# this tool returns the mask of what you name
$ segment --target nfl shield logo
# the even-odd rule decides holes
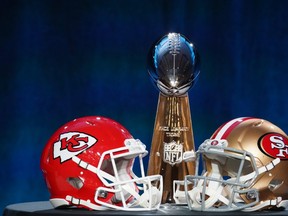
[[[173,141],[169,143],[164,143],[164,156],[163,158],[164,162],[171,164],[172,166],[176,164],[176,163],[180,163],[182,160],[183,149],[183,145],[181,144],[182,143],[178,144],[174,141]]]

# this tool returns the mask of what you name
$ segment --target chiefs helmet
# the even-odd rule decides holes
[[[93,210],[116,209],[132,211],[157,209],[160,205],[162,193],[162,177],[159,175],[149,176],[145,176],[142,158],[147,155],[146,146],[139,140],[133,139],[132,135],[120,124],[108,118],[95,116],[89,116],[76,119],[64,125],[55,132],[49,140],[43,151],[41,159],[41,167],[51,196],[50,201],[54,207],[71,206]],[[136,175],[135,164],[139,165],[140,178]]]
[[[236,210],[251,211],[273,209],[285,209],[288,204],[288,175],[287,171],[288,163],[288,142],[287,135],[278,127],[268,121],[258,118],[244,117],[231,120],[218,128],[211,138],[200,145],[196,153],[196,175],[185,176],[184,187],[188,206],[191,210],[204,211],[229,211]],[[201,174],[199,173],[201,163],[203,163],[203,169]]]

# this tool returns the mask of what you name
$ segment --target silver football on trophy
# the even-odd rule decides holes
[[[152,81],[160,92],[167,96],[180,96],[185,94],[194,84],[200,72],[200,62],[199,55],[193,44],[184,36],[178,33],[169,33],[163,37],[157,42],[151,48],[148,55],[148,72],[152,80]]]

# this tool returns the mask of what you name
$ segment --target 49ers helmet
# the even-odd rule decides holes
[[[146,146],[139,140],[134,139],[130,133],[120,124],[108,118],[96,116],[89,116],[76,119],[60,127],[52,136],[47,143],[43,151],[41,159],[41,167],[51,196],[50,201],[54,207],[67,206],[73,206],[95,210],[116,209],[131,211],[157,209],[160,205],[162,193],[162,177],[159,175],[149,176],[145,176],[144,168],[142,158],[147,155]],[[136,176],[135,165],[139,165],[140,177]]]
[[[187,202],[190,209],[200,211],[230,211],[234,210],[253,211],[267,209],[285,209],[288,204],[288,175],[287,171],[288,163],[288,142],[287,135],[278,127],[266,120],[257,118],[244,117],[234,119],[224,124],[218,128],[211,138],[202,143],[196,153],[196,174],[185,177],[185,189]],[[201,158],[203,161],[203,172],[198,174],[200,162]]]

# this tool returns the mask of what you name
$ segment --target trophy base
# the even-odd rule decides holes
[[[174,199],[172,198],[173,196],[170,191],[163,191],[162,199],[161,203],[163,204],[167,203],[171,204],[175,203]]]

